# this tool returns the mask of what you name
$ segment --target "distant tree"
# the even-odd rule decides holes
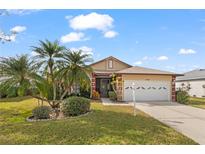
[[[16,36],[17,33],[15,32],[11,32],[11,34],[5,34],[4,32],[0,31],[0,42],[5,43],[6,42],[10,42],[14,40],[15,40]]]
[[[25,95],[25,94],[32,86],[32,77],[34,74],[37,68],[33,65],[33,62],[29,59],[27,55],[23,55],[19,56],[6,58],[0,57],[0,72],[1,80],[0,87],[1,91],[3,89],[6,91],[8,91],[12,89],[13,88],[17,88],[18,95],[21,96]]]

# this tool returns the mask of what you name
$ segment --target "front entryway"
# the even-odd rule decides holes
[[[99,92],[101,97],[108,97],[108,93],[111,89],[111,84],[110,86],[111,79],[109,78],[97,78],[96,81],[96,90]]]

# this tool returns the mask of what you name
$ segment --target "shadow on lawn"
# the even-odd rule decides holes
[[[27,100],[33,98],[30,96],[22,96],[22,97],[8,98],[0,98],[0,103],[3,102],[19,102]]]
[[[194,144],[193,141],[188,139],[182,135],[176,132],[172,129],[160,123],[156,120],[148,116],[144,116],[140,114],[134,117],[134,116],[128,113],[121,112],[109,111],[97,109],[91,113],[84,117],[75,118],[55,121],[41,122],[27,123],[29,122],[21,123],[16,123],[12,125],[9,124],[1,126],[0,133],[0,144],[73,144],[77,145],[86,144]]]

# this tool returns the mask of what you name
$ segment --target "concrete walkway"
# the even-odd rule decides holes
[[[101,98],[102,104],[106,106],[116,106],[114,105],[121,106],[133,106],[133,103],[123,102],[114,102],[112,101],[108,98]]]
[[[142,103],[136,103],[136,108],[139,109],[155,118],[178,131],[199,143],[200,144],[205,144],[205,109],[201,109],[193,107],[172,102],[144,102]]]

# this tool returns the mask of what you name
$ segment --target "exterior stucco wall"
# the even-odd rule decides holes
[[[173,77],[170,75],[129,75],[123,74],[122,77],[122,89],[121,87],[122,91],[122,101],[124,98],[123,99],[124,95],[124,80],[151,80],[162,81],[166,81],[170,82],[170,98],[172,98],[172,101],[175,101],[175,83],[173,83]],[[174,84],[174,88],[173,87]],[[174,91],[172,90],[174,89]]]
[[[114,71],[121,70],[129,67],[127,66],[129,65],[127,65],[116,60],[112,58],[108,58],[110,59],[107,59],[98,63],[92,65],[93,70],[96,71],[94,70],[99,71],[97,70],[102,71]],[[108,68],[108,61],[111,60],[113,61],[113,68]]]
[[[189,83],[190,84],[190,88],[191,88],[188,92],[190,96],[202,97],[204,96],[205,98],[205,88],[201,87],[204,85],[205,85],[205,80],[198,80],[193,81],[177,81],[176,84],[176,89],[180,88],[182,86],[183,82],[186,87]]]

